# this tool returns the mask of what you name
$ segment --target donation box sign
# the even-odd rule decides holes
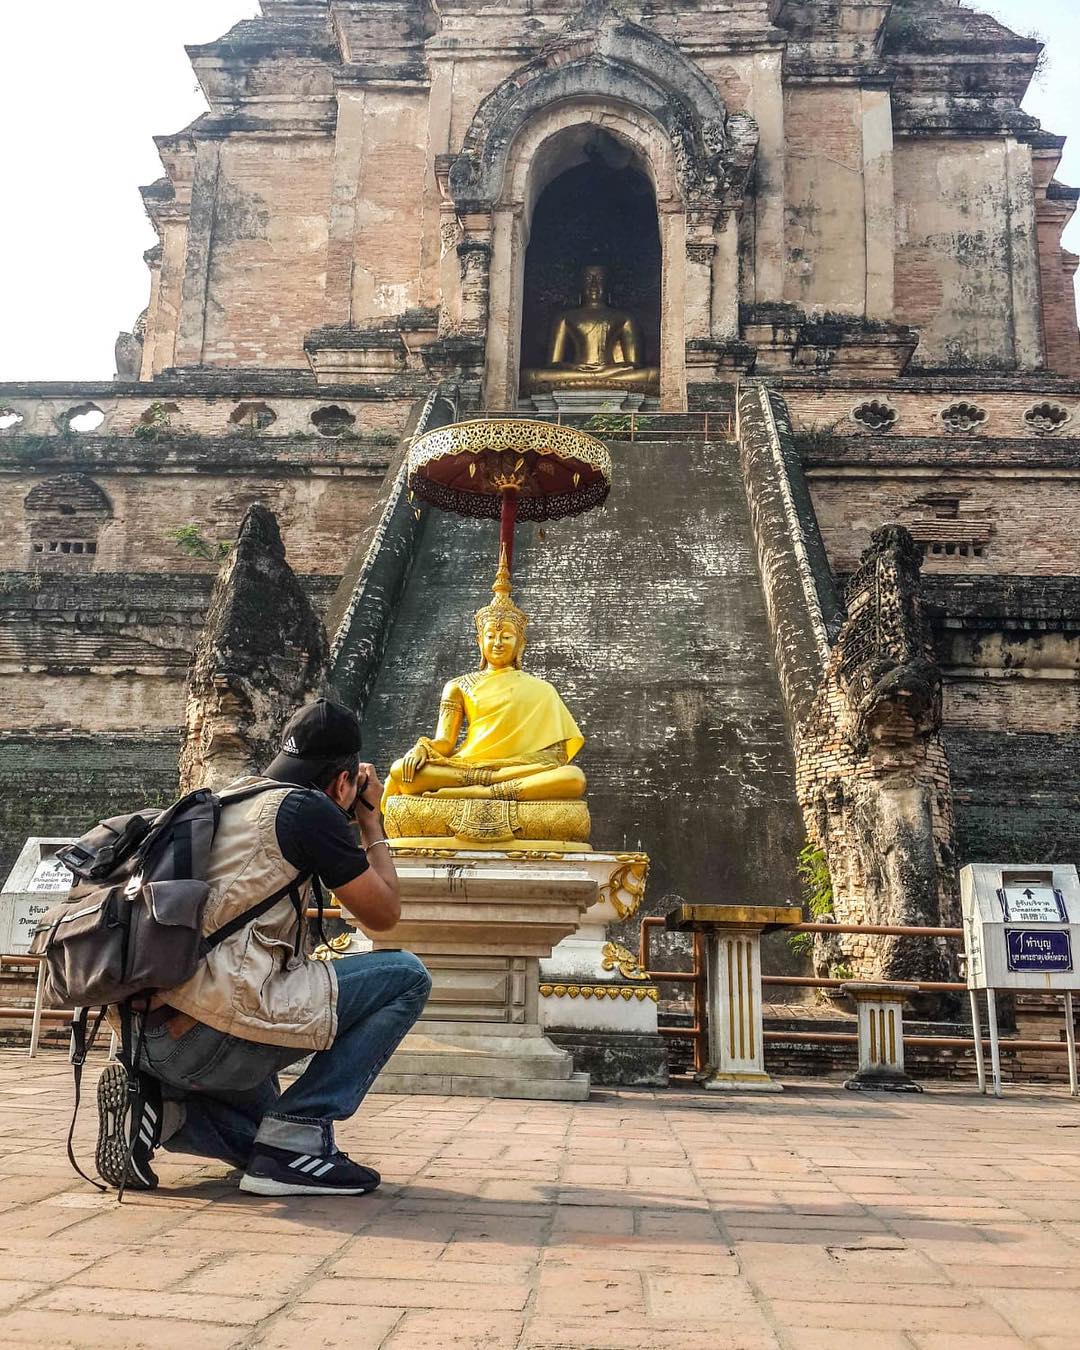
[[[1005,934],[1007,946],[1007,967],[1009,971],[1034,973],[1053,972],[1067,973],[1073,970],[1070,934],[1068,930],[1032,929],[1007,929]]]

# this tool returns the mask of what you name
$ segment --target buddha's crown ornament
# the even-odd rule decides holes
[[[513,627],[518,639],[515,665],[520,669],[528,621],[526,614],[511,600],[511,577],[507,553],[505,546],[500,549],[499,567],[492,588],[494,600],[474,613],[478,639],[482,639],[484,627],[493,622],[507,622]]]

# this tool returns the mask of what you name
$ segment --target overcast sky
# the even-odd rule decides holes
[[[239,19],[258,13],[257,0],[51,0],[19,5],[1,0],[6,56],[0,87],[0,150],[3,166],[3,210],[0,214],[0,293],[4,307],[0,335],[0,380],[110,378],[113,373],[113,346],[118,330],[129,329],[148,301],[149,283],[142,255],[157,239],[143,212],[137,189],[163,172],[151,136],[179,130],[206,108],[182,46],[214,39]],[[1059,175],[1065,182],[1080,183],[1080,0],[979,0],[968,7],[986,9],[1019,32],[1037,31],[1050,45],[1049,67],[1024,104],[1049,129],[1073,138]],[[1074,220],[1066,240],[1080,253],[1080,221]]]

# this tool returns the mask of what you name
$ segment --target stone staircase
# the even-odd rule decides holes
[[[554,682],[588,737],[578,762],[589,778],[594,847],[615,851],[645,849],[654,859],[646,909],[665,911],[677,898],[798,904],[793,864],[803,837],[783,709],[737,449],[733,442],[696,437],[688,427],[662,440],[611,439],[614,486],[605,506],[575,520],[519,527],[515,564],[515,597],[531,618],[525,668]],[[489,596],[496,560],[496,524],[429,511],[364,715],[365,749],[381,769],[434,726],[442,682],[477,665],[472,613]],[[785,948],[778,949],[772,970],[793,969]],[[636,943],[636,920],[625,935]]]

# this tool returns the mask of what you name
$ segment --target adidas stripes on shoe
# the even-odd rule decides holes
[[[161,1134],[162,1102],[160,1084],[148,1074],[137,1073],[137,1091],[130,1091],[127,1069],[115,1060],[107,1065],[98,1081],[97,1094],[99,1129],[95,1159],[98,1172],[107,1183],[117,1189],[148,1190],[158,1187],[158,1179],[150,1165]]]
[[[310,1195],[358,1195],[372,1191],[379,1186],[381,1178],[378,1172],[354,1162],[340,1150],[323,1157],[289,1151],[257,1143],[240,1184],[241,1191],[267,1196]]]

